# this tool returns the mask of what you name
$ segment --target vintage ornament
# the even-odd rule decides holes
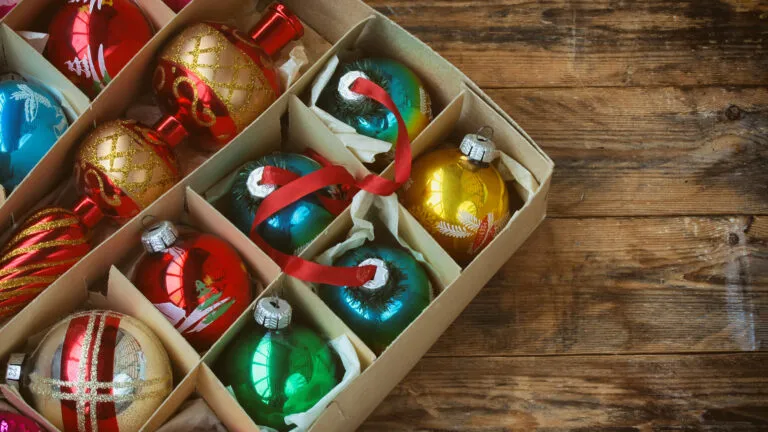
[[[0,19],[4,18],[18,3],[18,0],[0,0]],[[0,429],[1,432],[3,430],[1,429]]]
[[[467,135],[458,148],[439,149],[423,155],[414,162],[410,181],[405,184],[400,194],[401,202],[459,264],[466,265],[505,227],[510,218],[509,193],[506,184],[499,171],[491,164],[499,155],[491,138],[481,133],[491,128],[484,128],[480,133]]]
[[[317,102],[318,107],[345,123],[355,128],[359,134],[395,144],[397,140],[398,126],[395,114],[376,101],[351,91],[350,87],[357,78],[367,78],[384,89],[391,97],[407,126],[409,138],[413,140],[423,130],[433,118],[430,96],[419,76],[411,69],[395,60],[384,58],[367,58],[340,65],[322,92]],[[394,148],[386,160],[391,161],[394,154]]]
[[[165,316],[186,339],[199,351],[207,350],[249,306],[253,299],[250,279],[244,263],[235,249],[226,242],[213,235],[188,230],[180,234],[172,222],[163,221],[147,229],[142,235],[142,242],[147,253],[137,264],[134,279],[135,285]]]
[[[337,353],[314,331],[301,325],[292,323],[292,308],[285,300],[275,297],[267,297],[258,301],[254,314],[255,321],[244,328],[225,350],[215,366],[217,374],[224,384],[229,387],[240,404],[256,423],[283,432],[293,428],[285,423],[286,416],[307,411],[311,408],[340,382],[343,374],[343,367]]]
[[[153,27],[137,4],[131,0],[71,0],[63,2],[49,25],[50,36],[45,53],[50,62],[90,97],[94,98],[120,71],[153,36]]]
[[[175,12],[177,13],[181,11],[185,6],[189,4],[192,0],[163,0],[166,5]]]
[[[88,229],[73,212],[59,208],[46,208],[31,215],[0,251],[0,321],[17,313],[59,277],[90,251]]]
[[[171,392],[173,383],[169,358],[160,340],[145,324],[131,317],[111,311],[92,310],[71,315],[52,327],[31,355],[13,354],[9,361],[6,378],[8,384],[19,387],[26,401],[56,427],[65,432],[137,432]]]
[[[69,123],[57,99],[43,86],[17,79],[11,79],[0,82],[0,184],[8,194],[19,184],[51,148],[68,127]]]
[[[269,245],[282,252],[291,255],[299,253],[334,220],[334,215],[324,207],[319,198],[320,194],[330,198],[338,196],[338,189],[328,188],[317,194],[311,194],[280,210],[258,227],[257,232]],[[239,170],[228,196],[230,210],[229,215],[234,224],[246,235],[250,234],[254,218],[262,200],[272,193],[277,187],[273,185],[266,185],[261,183],[264,167],[272,166],[284,169],[303,176],[320,169],[321,165],[309,157],[290,153],[275,153],[263,157],[256,161],[248,163]]]
[[[432,299],[432,290],[428,275],[423,266],[406,250],[378,243],[368,243],[360,247],[350,250],[334,260],[334,267],[356,267],[370,265],[376,266],[377,270],[374,278],[362,287],[319,285],[319,295],[336,315],[340,317],[374,352],[381,353],[391,344],[430,303]]]
[[[8,412],[4,412],[0,411],[0,432],[44,432],[34,420],[19,414]]]
[[[215,151],[231,140],[277,99],[282,92],[278,74],[271,59],[291,41],[303,36],[303,26],[298,18],[284,5],[278,3],[272,5],[252,31],[246,34],[222,24],[200,23],[188,27],[171,40],[160,53],[153,78],[153,87],[161,107],[166,114],[155,127],[167,141],[172,142],[191,133],[199,137],[198,146]]]

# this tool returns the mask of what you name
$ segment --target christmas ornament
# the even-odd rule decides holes
[[[468,264],[505,226],[510,217],[508,189],[498,170],[490,164],[499,156],[491,137],[479,133],[467,135],[458,148],[441,149],[427,153],[414,162],[410,181],[404,186],[400,195],[402,203],[453,258],[462,265]]]
[[[43,431],[36,422],[22,415],[8,412],[0,412],[0,432],[43,432]]]
[[[154,29],[138,5],[133,0],[71,0],[61,3],[60,8],[53,18],[49,26],[50,35],[45,54],[52,64],[89,96],[93,98],[103,89],[152,37]]]
[[[408,67],[394,60],[383,58],[367,58],[340,65],[322,92],[317,102],[317,106],[355,129],[360,134],[395,144],[397,140],[398,126],[395,114],[376,101],[350,90],[350,86],[359,77],[367,78],[384,89],[391,97],[406,124],[411,141],[427,126],[433,117],[430,97],[420,78]],[[391,161],[393,153],[391,151],[388,160]]]
[[[291,429],[284,420],[287,415],[304,412],[311,408],[340,382],[343,368],[337,355],[322,338],[309,328],[293,323],[291,307],[286,301],[276,297],[260,299],[254,313],[255,320],[229,345],[216,365],[217,373],[225,385],[230,387],[239,403],[257,424],[273,428],[282,432]]]
[[[65,131],[68,126],[68,121],[58,101],[43,86],[14,79],[0,82],[0,183],[8,194],[22,181]]]
[[[171,222],[163,221],[147,229],[142,235],[142,242],[147,252],[137,264],[134,278],[135,284],[142,292],[166,317],[185,338],[199,351],[207,350],[248,307],[252,301],[250,279],[244,263],[235,249],[224,241],[213,235],[190,231],[180,234]]]
[[[297,17],[282,4],[273,4],[249,35],[221,24],[201,23],[188,27],[170,41],[160,53],[153,78],[153,86],[161,106],[166,114],[155,127],[164,136],[185,136],[190,133],[202,137],[198,144],[210,150],[216,150],[226,144],[276,100],[281,93],[279,77],[271,59],[288,43],[303,36],[303,26]]]
[[[59,276],[65,272],[90,251],[86,227],[73,212],[58,208],[48,208],[37,212],[27,219],[5,246],[0,251],[0,320],[14,315],[30,302]]]
[[[402,249],[376,243],[368,243],[360,247],[348,251],[333,261],[336,267],[354,267],[372,265],[378,267],[374,278],[361,287],[323,285],[319,285],[319,295],[334,312],[373,350],[378,353],[383,352],[412,321],[428,306],[432,299],[431,283],[423,266],[409,253]]]
[[[306,156],[288,153],[274,153],[242,167],[236,175],[236,179],[228,195],[230,206],[230,218],[239,229],[247,235],[251,232],[253,220],[262,200],[274,191],[278,186],[261,184],[265,166],[272,166],[281,168],[303,176],[322,168],[320,164]],[[282,252],[291,255],[296,255],[305,247],[334,220],[334,215],[324,207],[316,194],[311,194],[280,210],[259,226],[257,232],[269,245]],[[332,198],[338,195],[338,189],[328,188],[320,193]]]
[[[150,329],[136,319],[111,311],[93,310],[72,315],[54,325],[30,356],[15,354],[10,359],[6,379],[7,383],[21,387],[22,395],[35,409],[59,429],[65,432],[99,432],[138,431],[172,390],[172,375],[169,358],[162,344]]]

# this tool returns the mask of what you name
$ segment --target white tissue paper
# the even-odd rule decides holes
[[[311,91],[310,108],[318,117],[341,141],[356,157],[365,163],[373,163],[377,155],[389,152],[393,145],[392,143],[368,137],[357,133],[354,128],[339,120],[320,108],[316,105],[321,93],[333,76],[340,63],[339,56],[333,56],[324,67],[313,83]]]

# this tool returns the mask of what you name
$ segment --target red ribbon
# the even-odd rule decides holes
[[[350,86],[351,90],[377,101],[394,113],[398,123],[398,134],[395,155],[395,181],[371,173],[357,183],[352,175],[341,166],[332,165],[321,157],[321,164],[327,165],[316,172],[300,177],[289,171],[274,167],[265,167],[261,183],[281,186],[262,201],[252,223],[250,238],[272,258],[281,268],[287,274],[305,281],[341,286],[359,287],[374,278],[376,271],[376,266],[344,267],[326,266],[297,257],[280,252],[266,243],[257,232],[258,226],[280,210],[306,196],[326,187],[337,185],[360,188],[374,194],[385,196],[393,193],[410,178],[412,150],[406,125],[395,104],[383,88],[365,78],[359,78]],[[339,215],[346,206],[344,202],[344,206],[330,211],[337,210]]]

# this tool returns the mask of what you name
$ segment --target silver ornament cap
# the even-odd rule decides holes
[[[258,302],[254,311],[254,318],[258,324],[263,326],[268,329],[273,330],[278,330],[283,329],[290,325],[292,317],[292,308],[288,302],[276,296],[263,298]]]
[[[370,265],[376,267],[376,272],[373,279],[363,284],[362,288],[370,290],[377,290],[384,287],[387,283],[389,279],[389,270],[385,262],[378,258],[368,258],[360,263],[358,267],[368,266]]]
[[[6,384],[18,390],[22,379],[22,375],[23,365],[26,358],[26,355],[22,353],[12,353],[9,358],[6,370],[5,380]]]
[[[178,230],[172,222],[168,221],[162,221],[145,230],[142,234],[141,239],[143,245],[146,251],[150,253],[158,253],[163,252],[173,245],[175,243],[179,236]]]
[[[273,184],[262,184],[263,174],[264,176],[264,167],[258,167],[249,174],[246,184],[248,190],[252,197],[259,199],[264,199],[277,189],[277,186]]]
[[[476,134],[469,134],[465,136],[460,145],[460,150],[470,161],[481,164],[490,164],[498,157],[499,153],[492,139],[494,132],[490,126],[484,126]]]

